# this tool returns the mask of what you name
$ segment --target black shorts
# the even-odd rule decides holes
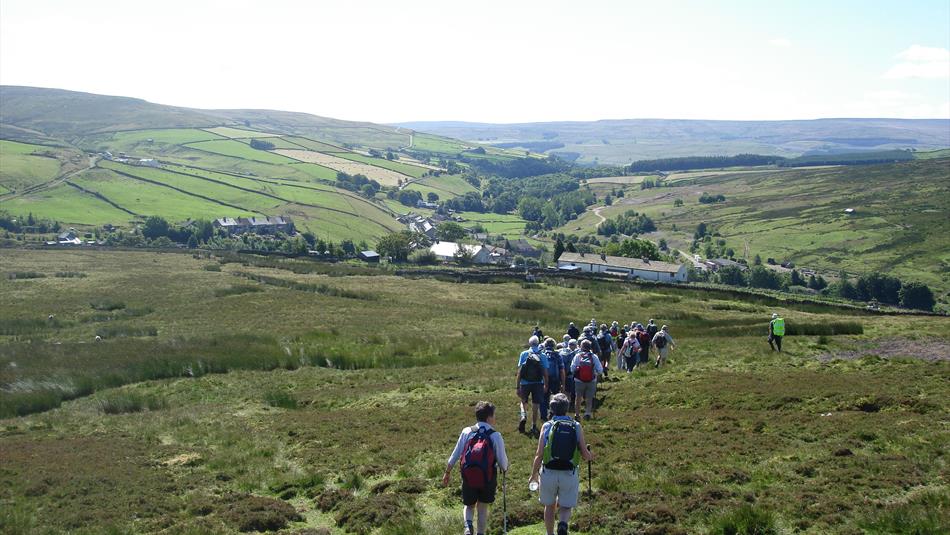
[[[529,397],[532,398],[532,402],[535,404],[540,404],[544,402],[544,383],[535,383],[533,384],[524,384],[520,386],[522,395],[521,400],[524,402],[528,402]]]
[[[489,504],[495,501],[497,486],[497,478],[487,483],[484,489],[472,489],[467,487],[463,481],[462,488],[462,499],[463,505],[471,506],[477,503],[475,502]]]

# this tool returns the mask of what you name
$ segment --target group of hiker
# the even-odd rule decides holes
[[[657,351],[654,367],[662,366],[676,345],[666,324],[658,328],[653,318],[645,325],[634,322],[620,326],[616,321],[609,326],[592,320],[581,329],[571,322],[560,342],[545,336],[538,325],[528,340],[528,348],[519,355],[516,382],[517,395],[521,403],[519,431],[525,434],[527,425],[526,404],[530,401],[532,408],[531,435],[537,434],[538,442],[529,482],[529,490],[539,492],[539,500],[544,507],[544,526],[549,535],[563,535],[567,535],[569,519],[579,497],[579,468],[582,459],[588,461],[588,471],[594,456],[585,438],[580,421],[582,407],[584,420],[592,419],[598,379],[607,379],[612,356],[616,355],[616,370],[631,373],[650,362],[650,349]],[[495,405],[481,400],[475,407],[476,425],[464,428],[449,459],[443,477],[443,485],[449,484],[453,467],[461,461],[463,514],[465,535],[482,535],[486,533],[489,505],[495,501],[498,469],[502,470],[504,499],[504,476],[510,467],[503,438],[495,428]],[[768,342],[772,349],[781,352],[786,322],[777,314],[771,314]],[[543,422],[541,428],[537,427],[539,416]],[[567,413],[573,408],[573,418]]]
[[[675,343],[669,333],[668,326],[657,327],[655,320],[650,319],[646,326],[633,322],[621,326],[616,320],[608,327],[606,323],[598,325],[594,319],[580,331],[573,322],[569,324],[561,342],[545,336],[538,326],[528,341],[528,348],[519,355],[516,389],[521,405],[519,430],[524,434],[527,424],[526,406],[530,401],[532,409],[532,433],[538,433],[538,418],[544,421],[548,420],[548,404],[551,396],[561,392],[568,396],[574,411],[574,418],[578,420],[582,411],[585,419],[591,419],[598,378],[608,379],[612,356],[616,355],[616,370],[631,373],[650,362],[650,349],[657,351],[654,367],[660,367],[666,360]]]

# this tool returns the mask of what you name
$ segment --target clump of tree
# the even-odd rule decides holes
[[[646,240],[634,239],[626,239],[622,241],[610,242],[604,247],[603,252],[608,255],[613,256],[619,256],[631,258],[646,258],[650,260],[661,260],[661,254],[656,244]]]
[[[638,173],[657,171],[674,171],[695,169],[718,168],[737,166],[751,166],[774,165],[783,162],[785,158],[777,156],[750,154],[741,154],[733,156],[696,156],[635,161],[627,167],[627,172]]]
[[[438,239],[443,241],[456,242],[464,238],[467,234],[466,229],[457,223],[451,221],[447,221],[439,224],[436,229]]]
[[[656,226],[652,219],[643,214],[640,214],[633,210],[629,210],[624,213],[608,219],[601,223],[597,228],[597,234],[610,237],[616,234],[622,234],[630,236],[656,231]]]
[[[267,151],[275,149],[275,145],[271,142],[258,139],[251,139],[250,144],[251,147],[258,150],[262,150]]]
[[[716,203],[725,202],[726,200],[725,196],[721,194],[713,195],[703,192],[699,198],[699,203],[704,204],[711,204]]]
[[[401,189],[396,195],[396,200],[406,206],[413,207],[417,206],[418,202],[422,200],[422,195],[420,191],[405,189]]]
[[[43,234],[52,232],[57,233],[61,231],[61,225],[58,221],[38,218],[31,213],[26,216],[14,216],[4,212],[0,212],[0,228],[10,232],[19,233],[36,233]]]
[[[369,178],[362,174],[350,175],[342,172],[338,172],[336,178],[336,185],[346,190],[356,192],[367,198],[373,198],[376,194],[381,189],[381,185],[376,181]]]

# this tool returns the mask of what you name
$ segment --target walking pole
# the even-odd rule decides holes
[[[589,498],[592,498],[592,461],[588,460],[588,494]],[[591,450],[590,445],[588,443],[587,448],[590,453]]]
[[[503,534],[507,535],[507,510],[506,487],[506,471],[503,471]]]

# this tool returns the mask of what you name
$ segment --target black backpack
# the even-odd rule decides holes
[[[611,351],[610,343],[608,341],[606,333],[602,333],[597,336],[597,341],[602,355],[608,355]]]
[[[521,367],[521,380],[531,383],[539,382],[543,380],[544,369],[538,354],[532,351],[528,355]]]
[[[575,469],[579,460],[579,455],[576,422],[572,421],[555,420],[551,422],[543,459],[545,468],[552,470],[571,470]]]
[[[654,339],[655,346],[659,349],[661,349],[665,347],[667,342],[667,339],[665,334]]]

